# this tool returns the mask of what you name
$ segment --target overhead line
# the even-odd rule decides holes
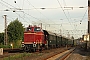
[[[67,9],[68,14],[70,18],[71,19],[69,11]],[[67,6],[65,0],[63,0],[65,4],[65,6]],[[75,30],[77,30],[75,24],[74,26]],[[69,22],[69,18],[68,21],[72,27],[70,20]],[[72,33],[73,33],[73,32],[72,31]]]
[[[15,7],[8,3],[2,0],[0,0],[10,6],[15,8]]]
[[[46,18],[48,19],[46,20],[49,20],[46,16],[36,9],[35,6],[34,6],[27,0],[31,6],[35,8],[38,12]],[[50,21],[51,21],[51,20],[50,19]]]
[[[17,8],[4,1],[2,0],[3,2],[11,6],[12,8],[13,6],[16,10]],[[26,14],[34,18],[34,19],[38,19],[39,20],[38,18],[34,17],[31,15],[27,13],[24,14]],[[9,9],[13,9],[11,8],[7,6]]]
[[[86,14],[88,10],[86,10],[83,16],[81,21],[83,21]]]
[[[1,4],[9,8],[9,9],[11,8],[6,5],[0,2],[0,4]]]
[[[60,0],[57,0],[59,4],[59,6],[63,9],[61,10],[65,13],[64,14],[69,22],[71,26],[72,26],[64,10],[59,1]]]
[[[30,6],[31,5],[33,7],[41,14],[49,20],[48,18],[39,11],[27,0]],[[36,17],[35,19],[37,19]],[[46,22],[46,24],[47,24],[47,23]]]

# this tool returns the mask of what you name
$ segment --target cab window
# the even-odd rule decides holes
[[[31,31],[31,28],[27,28],[27,31]]]
[[[35,29],[34,27],[34,31],[41,31],[41,29],[36,27]]]

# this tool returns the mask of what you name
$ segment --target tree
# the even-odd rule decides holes
[[[71,38],[73,42],[72,46],[74,46],[74,37],[72,36]]]
[[[21,22],[17,21],[19,20],[17,19],[11,22],[10,23],[7,28],[8,36],[9,42],[13,42],[14,40],[14,42],[18,40],[22,40],[23,38],[23,32],[24,30]]]
[[[0,33],[0,44],[4,44],[4,33]]]
[[[71,39],[74,40],[74,37],[72,35]]]

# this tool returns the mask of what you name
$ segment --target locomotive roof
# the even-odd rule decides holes
[[[51,35],[55,35],[57,34],[50,31],[44,30],[43,30],[45,34]]]
[[[58,34],[57,35],[58,37],[62,37],[62,35]]]
[[[44,30],[43,29],[44,33],[44,34],[49,35],[53,35],[65,38],[70,40],[70,38],[57,34],[50,31]]]

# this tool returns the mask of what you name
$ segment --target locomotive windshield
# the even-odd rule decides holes
[[[31,28],[27,28],[27,31],[31,31]]]
[[[40,31],[42,30],[38,27],[36,27],[35,26],[34,31]]]

